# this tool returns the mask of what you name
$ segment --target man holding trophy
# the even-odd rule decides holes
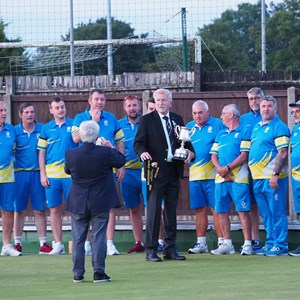
[[[172,105],[172,95],[170,91],[165,89],[157,89],[153,95],[155,102],[156,110],[142,117],[134,143],[134,148],[141,161],[145,161],[146,170],[145,174],[148,190],[148,201],[146,223],[146,261],[155,262],[161,262],[162,260],[157,254],[157,245],[159,232],[161,211],[161,205],[162,199],[164,199],[165,207],[163,215],[164,222],[165,244],[163,255],[163,260],[186,260],[185,256],[179,255],[176,251],[176,211],[179,194],[179,180],[183,175],[183,163],[189,164],[195,157],[195,155],[193,147],[186,137],[187,136],[184,124],[182,117],[169,111]],[[184,138],[183,147],[174,132],[176,126],[181,127],[177,130],[179,138]]]

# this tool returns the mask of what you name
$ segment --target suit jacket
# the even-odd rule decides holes
[[[149,152],[152,157],[152,161],[157,162],[160,169],[166,167],[167,163],[168,144],[161,121],[160,117],[157,111],[152,111],[154,112],[144,115],[141,119],[140,124],[135,139],[134,145],[134,149],[139,157],[144,152]],[[176,125],[184,126],[184,122],[181,116],[175,113],[169,112],[171,123],[174,131]],[[178,176],[183,177],[183,167],[184,165],[182,161],[174,161],[177,166]],[[181,143],[175,135],[174,143],[175,149],[180,147]],[[194,152],[194,149],[191,143],[186,143],[185,147]],[[145,172],[145,176],[148,174]]]
[[[66,152],[66,156],[65,169],[66,173],[71,175],[72,179],[72,183],[68,199],[68,208],[71,213],[76,214],[84,214],[91,213],[96,214],[100,212],[108,210],[111,208],[119,207],[120,203],[117,194],[112,168],[121,168],[125,163],[125,156],[115,149],[109,147],[97,146],[93,143],[85,143],[82,147],[70,150]]]

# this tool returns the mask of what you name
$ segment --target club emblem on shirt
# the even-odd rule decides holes
[[[67,132],[71,132],[71,126],[67,126]]]
[[[10,132],[7,131],[6,133],[6,137],[9,138],[11,138],[11,136]]]
[[[271,127],[267,127],[264,131],[264,133],[268,133],[268,132],[270,128]]]
[[[212,126],[209,126],[207,130],[208,133],[212,133],[213,129]]]
[[[239,137],[239,133],[235,133],[234,138],[238,138]]]
[[[172,122],[174,129],[177,125],[177,124],[173,119],[172,121]]]
[[[106,126],[110,125],[108,123],[108,120],[104,120],[104,125]]]
[[[39,139],[40,135],[40,133],[36,133],[36,139]]]

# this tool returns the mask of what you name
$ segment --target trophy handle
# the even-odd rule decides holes
[[[190,138],[195,134],[196,130],[196,129],[197,128],[193,127],[190,132],[189,135]]]
[[[174,131],[177,137],[178,138],[179,138],[180,132],[180,128],[182,128],[178,125],[176,125]]]

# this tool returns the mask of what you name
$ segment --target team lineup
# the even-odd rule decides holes
[[[184,261],[187,257],[180,254],[176,246],[177,208],[180,184],[185,164],[189,167],[190,208],[195,210],[196,232],[196,243],[186,251],[191,254],[210,253],[214,255],[235,254],[236,250],[232,242],[229,217],[232,201],[241,222],[244,242],[240,250],[241,255],[279,256],[283,255],[300,256],[300,247],[289,252],[287,241],[288,230],[287,203],[288,177],[291,176],[296,214],[300,214],[300,160],[297,147],[299,143],[300,101],[289,104],[295,123],[292,133],[277,114],[277,102],[274,97],[267,95],[259,88],[252,88],[247,93],[250,111],[242,116],[238,106],[234,104],[224,105],[220,118],[211,116],[208,105],[204,100],[197,100],[192,104],[192,120],[185,125],[181,116],[170,111],[172,104],[172,93],[165,89],[157,89],[147,103],[147,114],[141,115],[140,100],[134,95],[124,96],[123,105],[126,116],[119,121],[112,113],[104,110],[106,101],[105,92],[100,89],[93,89],[89,94],[87,110],[76,115],[73,121],[68,117],[63,97],[54,97],[49,102],[49,112],[54,118],[46,124],[36,123],[34,105],[30,103],[22,103],[19,108],[20,123],[14,126],[6,122],[7,109],[4,102],[0,100],[0,206],[2,214],[3,245],[1,256],[20,256],[22,252],[22,236],[29,195],[40,245],[39,254],[58,255],[65,253],[62,234],[63,198],[71,215],[73,250],[72,248],[74,283],[84,281],[84,256],[91,256],[95,282],[112,281],[105,271],[105,256],[120,254],[114,243],[115,221],[115,211],[120,205],[115,184],[119,182],[124,205],[129,211],[135,244],[127,253],[146,253],[146,262],[159,262],[166,260]],[[209,209],[212,213],[214,226],[217,236],[217,249],[208,249],[206,238]],[[50,245],[47,241],[46,209],[50,210],[50,224],[55,241]],[[259,227],[261,219],[266,232],[266,240],[264,246],[259,240]],[[143,216],[144,206],[146,217],[145,241],[143,241]],[[291,170],[288,169],[289,146],[291,150]],[[178,138],[187,135],[184,143]],[[14,244],[10,243],[14,234]]]

